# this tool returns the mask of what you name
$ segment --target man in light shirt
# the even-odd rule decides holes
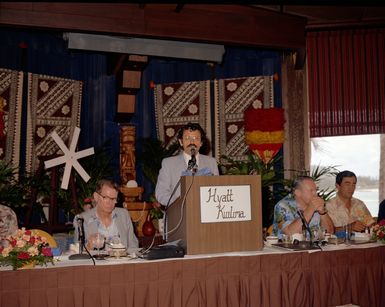
[[[178,155],[166,158],[162,160],[162,165],[158,177],[155,192],[156,199],[162,206],[167,206],[173,203],[180,195],[180,187],[178,184],[181,176],[186,175],[190,172],[199,175],[219,175],[218,166],[215,159],[206,155],[200,154],[199,151],[207,141],[205,132],[199,124],[193,123],[189,123],[178,130],[178,142],[183,150]],[[195,165],[188,165],[192,157],[192,150],[195,151],[195,157],[196,163],[192,163]]]
[[[353,172],[346,170],[336,175],[336,184],[337,192],[336,196],[327,202],[326,207],[335,227],[335,231],[338,232],[342,230],[344,226],[349,225],[351,226],[351,230],[357,232],[361,232],[365,230],[365,228],[370,226],[375,222],[365,204],[360,200],[353,197],[356,188],[357,178]]]
[[[93,194],[93,199],[96,207],[81,213],[80,217],[84,219],[84,234],[86,242],[86,247],[89,249],[97,248],[95,240],[98,233],[102,235],[105,239],[105,242],[112,242],[116,237],[127,248],[138,248],[138,241],[134,233],[133,225],[128,210],[124,208],[117,208],[116,205],[119,190],[117,184],[109,180],[103,179],[97,183],[96,191]],[[76,243],[78,239],[78,223],[76,217],[74,221],[75,233],[74,239]]]

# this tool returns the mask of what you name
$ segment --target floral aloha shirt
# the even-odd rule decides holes
[[[297,211],[298,209],[296,201],[291,193],[277,203],[274,209],[274,215],[273,228],[272,233],[276,235],[280,238],[282,238],[282,230],[292,223],[296,219],[300,218],[300,217]],[[313,234],[316,230],[318,232],[320,228],[320,222],[321,222],[319,213],[315,212],[312,217],[310,221],[309,226]]]
[[[0,205],[0,239],[2,239],[14,233],[18,228],[17,218],[15,212],[10,208],[6,206],[2,205]]]
[[[350,211],[346,208],[344,203],[337,195],[326,203],[326,208],[330,217],[332,220],[335,227],[340,227],[351,223],[357,220],[361,221],[363,223],[368,226],[375,222],[365,204],[360,200],[356,198],[352,197]]]

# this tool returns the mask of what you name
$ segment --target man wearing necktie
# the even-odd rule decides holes
[[[178,155],[166,158],[162,160],[162,166],[159,173],[155,191],[155,195],[158,202],[163,206],[167,206],[173,203],[180,195],[180,188],[179,184],[181,176],[190,175],[219,175],[218,166],[216,160],[212,157],[201,154],[199,151],[206,142],[206,135],[203,129],[199,124],[193,123],[188,123],[179,130],[177,138],[182,150]]]

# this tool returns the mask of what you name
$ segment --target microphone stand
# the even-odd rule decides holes
[[[74,254],[69,256],[69,260],[89,259],[92,258],[89,252],[85,246],[85,242],[84,227],[83,222],[84,224],[84,219],[80,217],[77,217],[76,220],[78,224],[78,236],[79,248],[79,252],[78,254]],[[87,254],[84,254],[83,252],[83,248],[86,250]]]
[[[303,227],[304,227],[309,234],[309,238],[310,240],[309,245],[312,246],[313,246],[313,238],[311,230],[308,223],[307,222],[304,216],[302,211],[301,210],[297,210],[297,212],[299,215],[301,219]]]
[[[180,184],[181,184],[181,179],[180,177],[172,192],[165,207],[164,212],[164,231],[163,238],[166,242],[167,240],[167,235],[168,231],[167,222],[167,210],[174,204],[170,204],[170,202]],[[196,168],[193,168],[196,166],[195,147],[196,146],[192,146],[191,151],[191,158],[188,162],[188,166],[187,171],[192,171],[192,175],[194,176],[196,172]]]

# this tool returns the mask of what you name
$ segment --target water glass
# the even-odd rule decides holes
[[[352,228],[351,224],[347,224],[343,226],[343,228],[345,236],[345,243],[348,244],[350,243],[351,234],[352,232]]]
[[[94,247],[98,248],[97,249],[97,255],[94,257],[97,259],[102,259],[105,257],[101,255],[100,254],[100,250],[104,245],[105,241],[105,237],[102,234],[98,233],[97,233],[95,237],[94,242],[93,241]]]

